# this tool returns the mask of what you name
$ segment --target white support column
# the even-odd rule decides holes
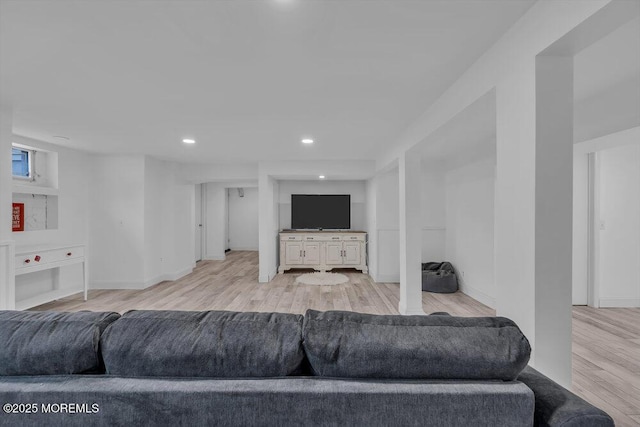
[[[277,268],[276,261],[276,242],[274,234],[275,212],[275,199],[273,178],[261,171],[259,175],[259,209],[260,213],[259,218],[259,282],[264,283],[269,282],[273,277]]]
[[[572,272],[573,168],[573,57],[537,56],[536,61],[536,181],[535,196],[536,200],[535,241],[535,301],[536,367],[565,386],[571,385]]]
[[[3,106],[0,109],[0,309],[13,309],[15,306],[15,280],[13,272],[14,264],[14,248],[12,232],[12,167],[11,154],[12,132],[12,120],[13,116],[11,108]]]
[[[420,194],[421,166],[421,158],[419,154],[408,151],[401,155],[399,162],[399,209],[400,215],[399,219],[400,243],[400,296],[399,309],[400,313],[406,315],[425,314],[422,307],[421,268],[421,198]]]
[[[496,313],[515,320],[532,344],[531,365],[566,387],[571,387],[572,195],[573,164],[572,117],[572,58],[556,57],[537,57],[513,70],[512,75],[497,87],[497,164],[495,210],[495,240]]]

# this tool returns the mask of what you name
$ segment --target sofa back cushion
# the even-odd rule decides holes
[[[0,376],[36,375],[56,375],[104,372],[99,350],[99,341],[101,333],[111,323],[120,317],[119,313],[107,312],[90,312],[84,311],[72,313],[55,312],[0,311]]]
[[[305,351],[314,373],[319,376],[361,378],[444,379],[479,379],[514,380],[527,364],[531,350],[528,341],[513,321],[500,317],[468,318],[449,316],[422,316],[374,315],[337,311],[321,312],[310,310],[305,314],[303,334]]]
[[[107,374],[123,376],[208,377],[273,377],[299,374],[306,361],[302,344],[302,326],[303,316],[294,314],[215,311],[197,312],[175,311],[130,311],[106,330],[102,337],[101,344]]]

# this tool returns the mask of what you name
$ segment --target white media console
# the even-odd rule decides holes
[[[323,272],[337,268],[355,268],[367,274],[366,232],[358,231],[284,231],[279,234],[280,238],[280,263],[278,272],[282,273],[287,270],[297,268],[312,268]]]

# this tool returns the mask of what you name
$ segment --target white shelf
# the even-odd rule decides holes
[[[33,185],[17,184],[13,184],[12,191],[13,193],[28,194],[49,195],[54,196],[58,196],[59,190],[56,188],[37,186]]]
[[[15,310],[23,310],[37,306],[58,299],[62,298],[79,293],[83,293],[83,288],[76,288],[72,289],[60,289],[40,294],[36,296],[25,299],[24,300],[16,301],[15,306]]]

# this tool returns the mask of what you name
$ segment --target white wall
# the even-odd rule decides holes
[[[349,194],[351,197],[351,229],[361,231],[365,229],[366,225],[366,182],[362,180],[352,181],[338,181],[328,180],[324,181],[316,180],[295,181],[289,180],[281,180],[279,188],[279,225],[280,229],[284,229],[291,228],[291,194]]]
[[[143,156],[95,156],[90,177],[90,258],[91,286],[97,288],[135,288],[145,281],[145,245],[144,241],[145,227],[144,221],[145,201],[144,193],[145,169],[145,160]]]
[[[635,144],[604,150],[598,153],[599,159],[600,193],[599,216],[600,220],[599,279],[600,307],[640,307],[640,142]]]
[[[194,229],[195,189],[193,185],[176,183],[175,164],[151,158],[145,156],[145,189],[144,193],[145,201],[144,221],[145,227],[145,285],[149,286],[164,280],[175,280],[191,272],[194,265]]]
[[[494,206],[495,184],[495,159],[486,159],[446,172],[446,243],[445,258],[453,264],[457,271],[460,289],[466,294],[489,306],[494,308],[496,291],[494,269]]]
[[[194,265],[194,239],[193,230],[195,195],[193,185],[177,184],[174,164],[143,156],[124,155],[120,156],[94,156],[89,200],[91,207],[89,216],[90,228],[89,253],[90,269],[90,287],[100,289],[141,289],[165,280],[175,280],[191,272]]]
[[[228,208],[229,214],[229,248],[232,250],[250,250],[254,251],[258,250],[259,241],[258,222],[259,211],[258,206],[259,201],[258,196],[258,189],[255,187],[242,188],[244,192],[244,197],[240,197],[237,188],[229,188]]]
[[[586,305],[588,301],[588,241],[589,217],[588,213],[589,205],[589,157],[587,153],[579,152],[574,152],[573,177],[573,239],[572,262],[572,305]]]

